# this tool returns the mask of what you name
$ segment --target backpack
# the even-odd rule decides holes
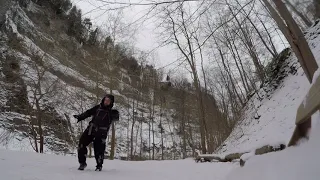
[[[112,121],[119,121],[119,111],[114,109],[112,109],[111,112],[111,117]]]

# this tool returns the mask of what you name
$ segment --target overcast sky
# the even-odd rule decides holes
[[[157,55],[156,62],[149,62],[154,64],[156,68],[161,68],[164,66],[166,66],[165,70],[167,71],[176,67],[179,62],[168,65],[177,59],[177,52],[173,46],[168,46],[160,48],[157,48],[161,42],[157,37],[155,29],[155,19],[150,19],[144,22],[139,28],[136,34],[136,40],[134,46],[141,50],[148,52],[152,50],[156,49]],[[92,20],[94,24],[98,25],[102,25],[106,21],[107,15],[105,12],[104,7],[96,8],[103,5],[95,0],[72,0],[73,4],[81,8],[84,17],[88,17]],[[135,21],[139,19],[148,12],[149,6],[131,6],[133,7],[127,8],[123,11],[126,23],[130,23]],[[131,0],[132,3],[137,2],[143,2],[140,0]],[[141,23],[138,24],[141,25]]]
[[[158,46],[163,42],[158,37],[159,29],[155,29],[158,22],[156,18],[151,18],[146,21],[142,22],[135,23],[135,25],[139,25],[138,31],[134,31],[135,33],[135,39],[131,45],[143,51],[148,52],[155,50],[156,54],[156,58],[154,59],[149,56],[149,64],[154,65],[156,69],[161,68],[172,77],[177,76],[183,75],[190,80],[191,77],[189,73],[185,68],[181,66],[180,61],[177,61],[178,57],[181,57],[178,52],[173,45],[162,47]],[[108,13],[116,11],[110,11],[106,12],[106,9],[115,8],[117,7],[112,2],[122,3],[127,2],[134,3],[144,3],[157,2],[161,1],[141,0],[71,0],[73,4],[80,8],[84,17],[83,18],[87,17],[91,19],[94,24],[100,26],[107,22]],[[150,8],[150,6],[145,6],[141,5],[135,6],[133,5],[123,10],[124,16],[124,23],[129,24],[138,20],[141,20],[141,17],[145,16]],[[285,44],[283,44],[276,34],[272,34],[277,38],[274,39],[279,52],[283,49]],[[215,56],[210,57],[205,57],[205,67],[209,67],[211,64],[210,63],[206,65],[208,58],[215,58]],[[109,3],[108,7],[105,3]],[[120,5],[124,7],[124,4]],[[137,58],[138,60],[141,58]]]

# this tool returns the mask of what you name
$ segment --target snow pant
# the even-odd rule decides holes
[[[86,163],[87,150],[87,146],[93,141],[94,153],[97,165],[98,166],[102,166],[104,158],[104,154],[106,146],[107,131],[105,130],[97,129],[93,130],[92,127],[89,126],[83,133],[80,138],[79,144],[78,147],[78,160],[80,164],[82,163]]]

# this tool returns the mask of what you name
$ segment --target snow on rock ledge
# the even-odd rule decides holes
[[[320,143],[319,139],[320,135],[320,114],[318,113],[314,118],[313,116],[314,125],[311,131],[310,138],[308,142],[303,142],[297,147],[290,147],[283,151],[275,153],[271,153],[263,156],[255,156],[250,159],[243,168],[235,168],[224,180],[243,180],[241,179],[250,180],[269,180],[273,179],[274,180],[278,179],[285,180],[300,180],[304,179],[311,180],[318,180],[320,176],[320,170],[319,172],[320,162],[320,157],[318,154],[320,151]]]

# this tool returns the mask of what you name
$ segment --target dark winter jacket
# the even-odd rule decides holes
[[[91,116],[92,116],[92,119],[89,124],[94,126],[94,128],[102,129],[106,131],[108,131],[112,122],[113,121],[117,121],[119,117],[119,112],[116,110],[112,110],[112,109],[114,102],[114,96],[108,94],[102,99],[100,104],[95,106],[92,108],[77,116],[79,122],[80,121],[81,121]],[[106,97],[109,97],[111,101],[111,103],[109,106],[105,106],[104,103],[104,101]]]

